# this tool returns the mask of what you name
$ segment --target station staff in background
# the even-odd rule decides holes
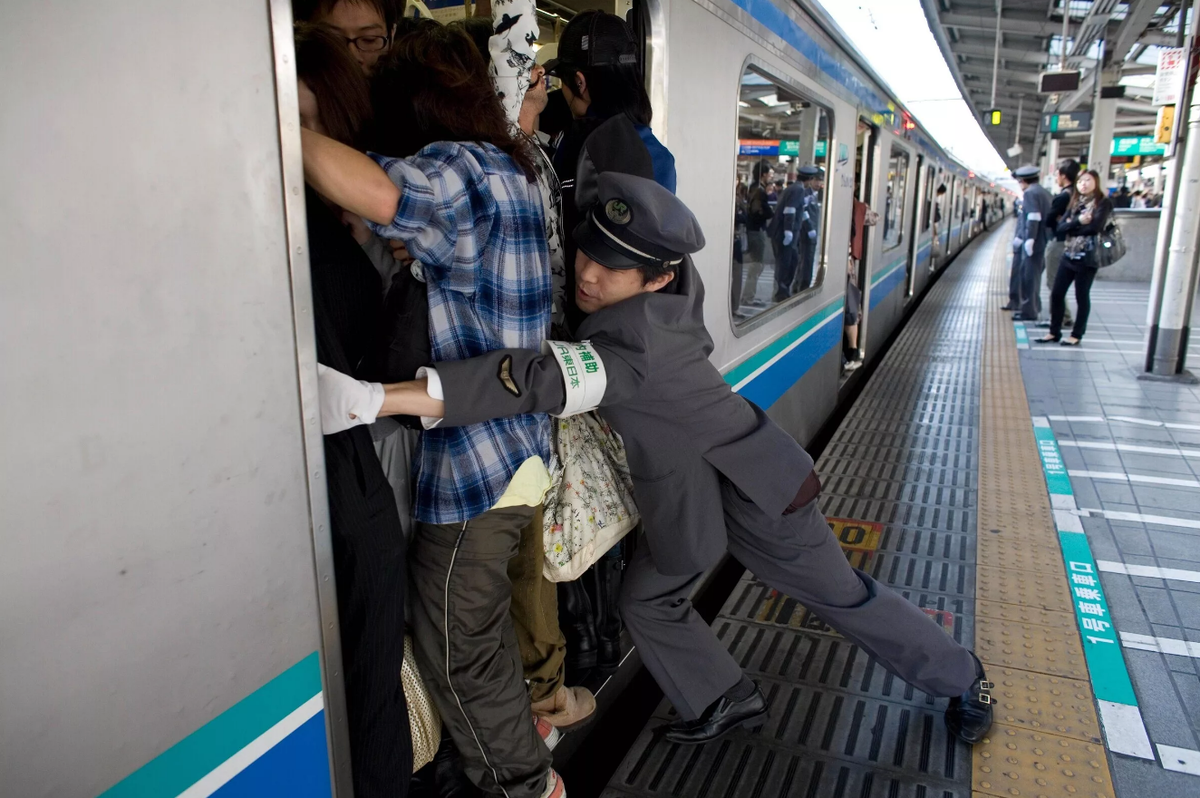
[[[1057,228],[1070,207],[1075,196],[1075,184],[1081,169],[1080,164],[1072,159],[1065,159],[1058,165],[1056,179],[1060,192],[1053,197],[1050,212],[1046,220],[1049,237],[1045,259],[1047,284],[1053,287],[1065,247],[1066,237],[1065,233],[1058,233]],[[1051,322],[1044,307],[1039,315],[1038,327],[1048,328]],[[1072,321],[1070,311],[1064,307],[1064,324],[1070,325]]]
[[[596,409],[624,439],[645,531],[626,573],[620,609],[645,664],[681,716],[664,730],[667,741],[678,744],[704,744],[738,727],[758,727],[768,720],[768,700],[692,606],[688,596],[707,570],[727,551],[774,588],[798,600],[898,676],[929,695],[951,697],[945,718],[949,731],[970,744],[981,741],[992,723],[990,688],[979,660],[914,604],[849,565],[817,504],[821,485],[810,456],[759,408],[733,392],[708,357],[714,347],[703,320],[703,283],[689,256],[705,244],[698,221],[683,203],[649,179],[607,172],[598,177],[598,197],[576,230],[579,304],[588,314],[573,342],[550,342],[548,354],[513,348],[469,360],[435,364],[418,380],[386,386],[361,384],[347,377],[333,429],[357,423],[350,413],[413,413],[451,427],[503,415],[547,411],[563,416]]]
[[[1038,182],[1040,171],[1037,166],[1027,165],[1017,169],[1014,174],[1023,187],[1022,211],[1018,219],[1017,233],[1013,243],[1014,251],[1014,272],[1017,276],[1015,297],[1013,284],[1010,279],[1010,304],[1017,312],[1013,319],[1019,320],[1036,321],[1041,303],[1039,294],[1042,274],[1045,268],[1045,251],[1049,235],[1046,220],[1050,214],[1052,201],[1050,194]]]
[[[779,197],[767,229],[775,259],[775,283],[773,302],[783,302],[793,294],[793,281],[798,282],[801,291],[811,283],[812,271],[812,253],[817,234],[811,211],[817,194],[811,185],[821,170],[811,165],[804,165],[797,172],[797,181],[788,186]]]

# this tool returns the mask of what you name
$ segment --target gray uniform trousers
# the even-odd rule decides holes
[[[1008,306],[1013,310],[1017,310],[1021,305],[1021,295],[1020,295],[1022,271],[1022,261],[1024,257],[1023,249],[1019,248],[1013,252],[1009,284],[1009,301]]]
[[[541,798],[553,758],[536,731],[516,637],[510,618],[512,588],[507,572],[508,562],[517,555],[521,533],[535,515],[536,507],[519,506],[491,510],[462,524],[417,523],[410,558],[413,610],[414,651],[418,665],[448,732],[461,753],[467,778],[488,793],[509,798]]]
[[[1041,305],[1040,292],[1042,275],[1045,269],[1045,247],[1035,247],[1033,257],[1027,256],[1022,251],[1021,267],[1020,303],[1019,308],[1020,314],[1029,320],[1037,319],[1041,311]]]
[[[815,501],[791,515],[771,518],[746,499],[726,479],[721,482],[730,553],[766,584],[800,602],[903,680],[933,696],[956,696],[968,690],[976,677],[975,662],[969,651],[957,643],[917,606],[850,566]],[[645,665],[683,719],[694,719],[742,678],[742,670],[712,629],[697,614],[687,596],[702,575],[668,576],[657,572],[647,546],[639,546],[626,572],[620,604],[622,615]]]

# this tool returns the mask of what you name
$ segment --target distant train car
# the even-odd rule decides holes
[[[0,761],[5,795],[56,798],[350,794],[344,697],[317,396],[290,0],[61,3],[9,0],[0,5],[0,65],[11,78],[0,85],[0,252],[0,365],[3,375],[0,595]],[[948,156],[865,65],[830,20],[809,3],[766,0],[635,0],[629,18],[645,43],[645,72],[656,114],[654,128],[677,158],[680,196],[697,212],[709,244],[696,259],[707,287],[705,315],[726,380],[805,443],[835,410],[849,380],[840,367],[847,280],[852,272],[863,293],[859,343],[871,360],[938,269],[980,231],[979,202],[988,195],[990,221],[1000,217],[991,186]],[[765,213],[750,222],[743,204],[757,178],[765,205],[807,215],[796,254],[780,252]],[[860,263],[848,260],[854,198],[879,213]],[[819,170],[799,200],[784,193],[808,166]],[[562,17],[584,2],[555,0],[544,11]]]

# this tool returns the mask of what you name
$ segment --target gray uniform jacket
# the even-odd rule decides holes
[[[1016,238],[1023,240],[1034,239],[1035,259],[1043,252],[1049,238],[1055,232],[1045,224],[1050,217],[1053,198],[1040,184],[1033,184],[1024,191],[1022,209],[1018,221]]]
[[[703,285],[689,257],[663,291],[642,294],[587,316],[579,328],[577,339],[590,341],[603,361],[608,383],[598,411],[624,441],[647,540],[656,568],[665,575],[695,574],[714,564],[727,548],[720,484],[722,475],[769,516],[781,516],[814,466],[804,449],[755,405],[734,393],[708,358],[714,346],[703,322]],[[468,360],[435,364],[445,396],[445,425],[467,425],[496,417],[535,412],[557,412],[565,406],[564,377],[554,357],[527,350],[497,350]]]

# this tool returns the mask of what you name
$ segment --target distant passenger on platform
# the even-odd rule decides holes
[[[572,343],[564,342],[545,355],[522,349],[500,350],[472,360],[434,364],[424,381],[357,388],[363,396],[384,393],[381,412],[438,417],[443,425],[471,424],[497,416],[543,411],[568,415],[596,408],[625,441],[645,530],[627,572],[621,598],[622,612],[643,661],[680,715],[663,734],[671,744],[703,744],[740,727],[760,727],[768,718],[768,700],[692,606],[689,596],[704,574],[727,551],[775,589],[799,601],[898,676],[932,696],[951,697],[945,720],[951,733],[971,744],[981,741],[992,723],[991,689],[979,660],[915,605],[850,565],[817,505],[821,487],[811,457],[758,407],[734,393],[708,358],[714,343],[704,327],[701,279],[689,256],[705,244],[697,220],[677,198],[648,179],[606,172],[598,178],[598,199],[574,233],[578,242],[579,304],[589,314]]]
[[[1099,174],[1093,170],[1088,170],[1079,175],[1074,199],[1069,210],[1060,221],[1057,229],[1066,239],[1062,260],[1051,293],[1051,318],[1049,334],[1034,341],[1045,344],[1060,341],[1063,346],[1078,346],[1084,336],[1090,312],[1090,289],[1099,268],[1096,249],[1098,235],[1103,232],[1112,214],[1114,204],[1101,192]],[[1073,281],[1075,288],[1077,314],[1069,337],[1061,340],[1061,333],[1064,322],[1066,293]]]
[[[399,676],[402,662],[407,570],[405,534],[394,495],[373,445],[371,427],[360,427],[324,436],[324,452],[350,744],[354,793],[365,798],[406,796],[413,765],[408,711]],[[307,233],[318,363],[360,378],[359,368],[377,348],[383,309],[381,277],[343,222],[343,212],[336,202],[310,186],[306,193]],[[296,58],[301,126],[355,147],[371,110],[366,80],[337,35],[322,27],[302,24],[296,30]]]
[[[513,346],[539,352],[550,325],[551,283],[542,202],[530,153],[512,133],[480,54],[466,32],[429,21],[402,37],[377,67],[373,92],[387,92],[394,101],[376,104],[375,149],[403,157],[367,156],[309,131],[301,131],[306,178],[323,194],[369,220],[378,235],[403,240],[428,285],[430,343],[435,360],[458,360]],[[416,659],[447,729],[462,755],[467,776],[484,791],[513,798],[561,798],[565,789],[551,766],[551,754],[536,729],[521,665],[513,653],[508,564],[517,555],[523,528],[532,522],[549,483],[550,433],[547,415],[531,413],[454,428],[427,424],[417,454],[415,515],[418,522],[410,560],[415,604],[413,621]],[[326,371],[320,398],[367,424],[376,418],[375,397],[337,404],[347,382],[359,390],[364,383]]]
[[[1040,171],[1037,166],[1028,165],[1015,170],[1014,175],[1023,187],[1022,209],[1013,243],[1014,255],[1013,277],[1010,281],[1010,304],[1008,309],[1017,310],[1013,320],[1036,321],[1041,303],[1040,292],[1042,274],[1045,268],[1045,250],[1050,232],[1046,226],[1046,219],[1050,214],[1052,199],[1049,194],[1038,182]]]
[[[1146,194],[1140,189],[1133,192],[1131,207],[1133,209],[1145,209],[1149,207]]]
[[[294,0],[293,13],[297,20],[320,24],[329,28],[342,38],[357,63],[365,74],[369,75],[388,48],[395,34],[399,15],[396,0]]]
[[[764,161],[758,161],[752,168],[752,181],[749,189],[747,203],[747,249],[744,255],[743,270],[743,283],[740,300],[742,306],[764,307],[766,302],[757,299],[758,280],[763,270],[768,240],[767,228],[772,218],[772,210],[769,203],[767,189],[773,175],[770,165]]]
[[[1057,232],[1057,227],[1069,209],[1074,199],[1075,184],[1080,172],[1080,164],[1073,159],[1065,159],[1058,165],[1056,179],[1060,192],[1054,196],[1046,223],[1050,238],[1048,242],[1045,259],[1046,267],[1046,283],[1053,288],[1065,246],[1066,235]],[[1037,327],[1050,327],[1048,309],[1042,309]],[[1064,324],[1072,324],[1069,308],[1064,307]]]
[[[1111,199],[1111,202],[1114,209],[1127,209],[1132,207],[1132,198],[1129,187],[1123,184]]]

